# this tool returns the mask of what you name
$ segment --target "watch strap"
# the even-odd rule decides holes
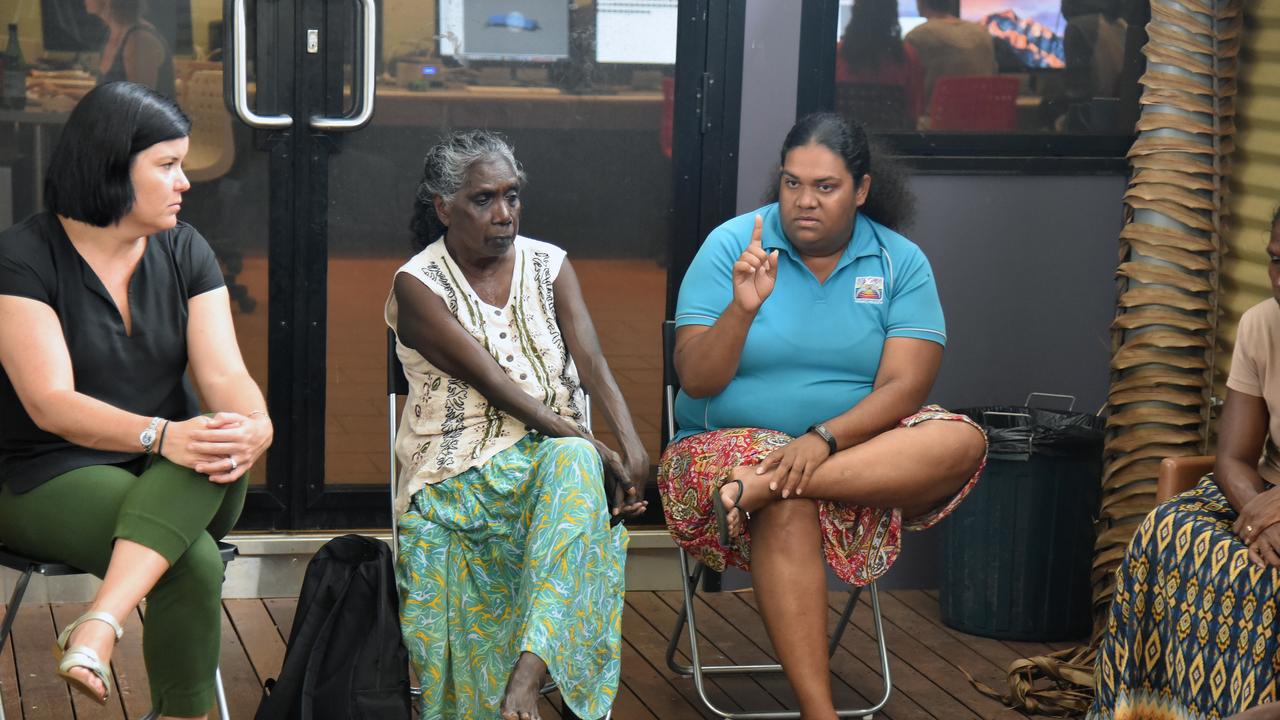
[[[831,455],[834,455],[838,450],[836,439],[830,431],[822,423],[818,423],[809,427],[807,432],[811,432],[816,434],[824,440],[827,444]]]

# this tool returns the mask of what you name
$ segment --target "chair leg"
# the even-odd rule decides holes
[[[683,607],[677,612],[677,622],[668,644],[667,665],[676,673],[692,678],[701,701],[714,714],[726,720],[797,720],[801,714],[797,711],[732,712],[718,708],[707,695],[705,687],[705,675],[734,675],[782,672],[781,664],[741,665],[704,665],[700,658],[695,613],[696,590],[705,567],[698,562],[690,572],[690,560],[683,549],[678,549],[682,578]],[[853,717],[870,718],[883,709],[891,694],[891,682],[887,649],[877,589],[874,583],[870,585],[872,610],[883,683],[883,694],[875,705],[867,708],[837,710],[837,717],[844,718]],[[829,654],[834,655],[859,600],[862,588],[853,587],[829,643]],[[690,665],[683,665],[674,659],[681,632],[687,627],[690,644]]]
[[[220,667],[215,668],[215,692],[220,720],[231,720],[224,686],[220,670]]]
[[[34,567],[29,565],[26,570],[20,576],[12,594],[0,629],[0,655],[2,655],[16,617],[16,613],[21,604],[28,586]]]

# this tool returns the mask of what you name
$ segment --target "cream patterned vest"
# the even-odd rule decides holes
[[[517,386],[561,415],[584,425],[584,399],[577,372],[557,324],[553,286],[566,253],[558,247],[518,235],[511,250],[516,254],[510,295],[504,307],[493,307],[479,298],[447,251],[442,238],[431,244],[396,271],[414,277],[442,299],[461,325],[481,344]],[[396,350],[408,380],[409,391],[396,438],[396,454],[400,465],[399,488],[395,506],[397,518],[406,511],[414,494],[427,485],[435,484],[485,463],[497,453],[514,445],[531,430],[522,422],[495,407],[465,381],[447,375],[397,338]],[[398,308],[393,290],[386,303],[385,320],[393,330],[397,329]]]

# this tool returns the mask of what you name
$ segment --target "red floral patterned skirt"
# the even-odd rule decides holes
[[[717,572],[730,565],[749,570],[750,552],[749,526],[727,547],[720,545],[711,498],[727,480],[731,470],[738,465],[755,465],[794,438],[777,431],[758,428],[735,428],[700,433],[670,445],[661,457],[657,479],[671,536],[694,558]],[[819,502],[819,516],[825,559],[839,578],[848,583],[862,587],[884,574],[898,557],[902,529],[922,530],[932,526],[950,513],[972,489],[986,464],[985,456],[977,471],[947,504],[921,517],[904,522],[899,509],[883,509],[829,501]],[[928,420],[960,421],[982,429],[967,416],[949,412],[932,404],[900,421],[899,427],[909,427]]]

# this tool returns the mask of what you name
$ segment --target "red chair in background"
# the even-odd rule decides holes
[[[1016,129],[1016,102],[1018,90],[1018,79],[1013,77],[995,76],[945,76],[937,79],[931,97],[929,114],[931,119],[930,129],[936,131],[956,130],[961,131],[996,131]]]
[[[663,109],[660,130],[660,145],[663,155],[670,160],[673,153],[673,126],[675,81],[673,77],[663,77],[662,82]]]

